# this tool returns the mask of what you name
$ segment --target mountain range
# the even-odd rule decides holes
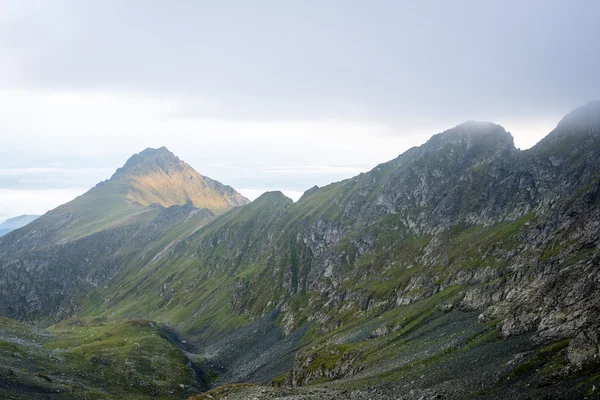
[[[470,121],[433,136],[428,142],[353,178],[308,190],[296,203],[279,192],[267,192],[251,203],[230,187],[199,174],[165,148],[145,150],[129,159],[113,176],[81,196],[0,238],[0,389],[10,398],[297,398],[410,399],[449,398],[580,398],[597,396],[600,381],[600,101],[573,110],[535,147],[522,151],[515,148],[511,134],[494,123]]]
[[[14,230],[22,227],[39,217],[39,215],[23,215],[8,219],[2,223],[0,223],[0,237]]]

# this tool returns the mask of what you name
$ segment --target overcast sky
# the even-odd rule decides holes
[[[265,190],[280,189],[296,199],[307,188],[353,176],[426,141],[431,135],[471,119],[498,122],[513,134],[517,147],[528,148],[548,133],[565,113],[578,106],[600,98],[600,0],[539,1],[326,1],[244,1],[0,0],[0,219],[25,213],[43,213],[109,177],[131,155],[148,147],[166,146],[201,173],[231,185],[252,199]]]

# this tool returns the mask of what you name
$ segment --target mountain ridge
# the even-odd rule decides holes
[[[598,127],[600,124],[600,100],[596,100],[588,103],[573,110],[563,117],[557,126],[557,129],[565,128],[569,127],[570,128],[586,129],[591,131],[594,133],[598,133]]]
[[[167,325],[185,339],[183,365],[194,365],[199,389],[244,382],[289,386],[307,398],[320,398],[310,388],[319,388],[321,396],[347,396],[349,389],[356,398],[461,398],[467,397],[500,398],[585,396],[594,394],[600,372],[597,331],[600,327],[600,201],[600,138],[586,112],[581,123],[571,121],[567,140],[562,138],[564,124],[531,149],[517,150],[509,133],[495,123],[462,123],[368,172],[346,180],[310,190],[296,204],[279,192],[266,193],[252,203],[215,216],[190,204],[154,209],[154,217],[103,230],[65,243],[11,256],[8,239],[0,239],[0,313],[47,324],[67,319],[66,324],[80,322],[83,334],[95,324],[106,330],[119,321],[144,319]],[[159,387],[149,382],[131,381],[131,388]],[[255,398],[270,398],[270,391],[256,393],[241,387]],[[77,349],[88,357],[97,357],[90,349]]]

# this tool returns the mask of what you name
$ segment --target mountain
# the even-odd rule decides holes
[[[0,224],[0,237],[16,229],[18,229],[26,225],[39,217],[39,215],[23,215],[8,219]]]
[[[200,174],[165,148],[156,149],[149,148],[133,156],[109,179],[100,183],[86,193],[67,203],[47,213],[29,226],[27,231],[22,231],[19,241],[26,241],[34,246],[69,242],[90,234],[143,221],[148,221],[157,216],[161,209],[172,206],[189,204],[197,208],[204,208],[215,214],[220,214],[232,208],[250,202],[232,188]]]
[[[159,149],[147,149],[133,156],[110,178],[73,200],[50,211],[23,228],[4,237],[0,244],[0,292],[4,295],[0,302],[8,308],[1,311],[5,315],[19,314],[26,309],[27,318],[44,318],[48,320],[60,320],[65,313],[69,316],[82,307],[82,300],[92,288],[119,273],[122,266],[130,264],[130,258],[139,254],[147,244],[147,255],[157,246],[172,245],[217,215],[249,202],[230,187],[199,174],[164,147]],[[29,274],[30,259],[37,273]],[[59,314],[51,317],[50,309]]]
[[[206,208],[218,214],[237,206],[247,204],[249,201],[238,193],[232,188],[212,179],[202,176],[187,164],[180,160],[165,147],[157,149],[147,149],[131,157],[113,176],[106,184],[115,186],[119,184],[126,188],[126,197],[130,202],[144,206],[158,204],[164,207],[179,205],[190,204],[197,208]]]
[[[433,136],[427,143],[356,177],[322,187],[312,187],[296,204],[279,192],[267,192],[253,202],[222,213],[187,202],[167,208],[144,204],[148,191],[118,192],[128,205],[144,212],[112,223],[90,217],[71,234],[27,227],[0,239],[0,313],[10,318],[0,333],[5,343],[0,358],[14,374],[0,374],[0,386],[17,398],[25,387],[29,397],[58,389],[75,398],[87,396],[168,396],[171,389],[182,397],[213,388],[204,398],[415,398],[579,398],[596,396],[600,381],[600,271],[600,103],[591,103],[568,114],[546,138],[529,150],[516,150],[511,134],[495,123],[470,121]],[[100,191],[112,182],[131,182],[142,161],[136,159],[94,190]],[[162,368],[179,370],[181,383],[159,377]],[[65,361],[54,368],[45,361],[53,356]],[[153,168],[142,168],[145,174],[160,173]],[[11,319],[37,324],[36,329]],[[120,379],[111,379],[117,365]],[[262,386],[234,385],[243,382]],[[168,194],[151,193],[161,199]]]

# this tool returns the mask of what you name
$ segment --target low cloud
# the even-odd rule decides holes
[[[40,168],[0,168],[0,188],[9,189],[26,189],[30,190],[39,189],[66,189],[82,187],[90,187],[103,180],[109,177],[112,173],[111,169],[103,168],[93,168],[45,167]]]

